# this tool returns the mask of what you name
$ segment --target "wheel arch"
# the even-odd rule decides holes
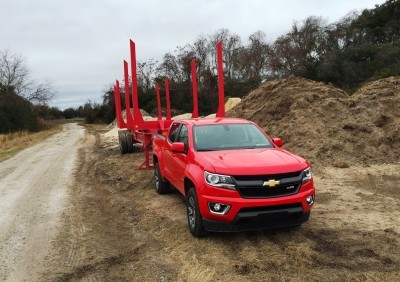
[[[158,156],[155,154],[153,154],[153,165],[154,165],[159,162]]]
[[[193,187],[194,187],[197,191],[196,186],[192,180],[190,178],[186,177],[184,179],[184,187],[185,195],[187,195],[189,189]]]

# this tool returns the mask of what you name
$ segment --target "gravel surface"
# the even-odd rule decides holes
[[[68,186],[72,181],[74,168],[81,137],[84,135],[84,129],[76,124],[65,124],[62,132],[32,147],[26,149],[10,159],[0,163],[0,280],[11,281],[29,281],[38,280],[38,276],[46,265],[52,242],[56,235],[60,224],[60,220],[68,199]]]

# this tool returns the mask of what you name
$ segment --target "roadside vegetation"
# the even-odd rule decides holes
[[[36,132],[47,128],[45,119],[60,118],[59,111],[52,109],[47,106],[54,96],[54,89],[49,81],[41,82],[35,81],[30,78],[30,74],[24,58],[20,55],[12,53],[8,50],[0,51],[0,134],[5,134],[20,131]],[[48,114],[51,113],[51,118]]]
[[[52,123],[46,127],[46,130],[35,132],[31,132],[27,130],[19,131],[13,133],[5,134],[0,134],[0,161],[4,160],[14,155],[20,151],[25,148],[33,145],[40,142],[45,139],[61,131],[62,127],[61,128],[61,123]]]

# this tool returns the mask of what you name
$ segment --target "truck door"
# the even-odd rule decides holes
[[[173,172],[176,176],[178,182],[176,186],[183,194],[184,190],[184,182],[185,170],[187,163],[187,159],[188,143],[189,145],[188,138],[189,138],[188,133],[188,127],[183,124],[181,125],[179,133],[177,137],[176,142],[181,142],[185,144],[185,153],[173,153],[173,157],[174,163],[173,168]]]
[[[174,186],[176,186],[177,181],[177,177],[173,174],[174,168],[174,162],[173,160],[174,156],[172,155],[171,146],[173,142],[176,142],[176,139],[178,135],[181,124],[179,123],[173,123],[171,127],[170,132],[165,143],[165,147],[163,151],[163,157],[164,161],[163,168],[164,166],[165,177],[171,181]]]

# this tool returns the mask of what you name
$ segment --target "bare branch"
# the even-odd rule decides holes
[[[16,94],[24,98],[32,103],[41,104],[46,104],[51,101],[54,96],[54,91],[51,83],[47,81],[43,82],[37,82],[29,78],[29,72],[24,57],[17,54],[12,54],[7,50],[0,51],[0,85],[9,91],[12,91]]]
[[[28,91],[23,95],[29,102],[36,104],[47,104],[53,99],[55,94],[52,86],[51,82],[47,81],[39,83],[35,82],[32,82]]]

